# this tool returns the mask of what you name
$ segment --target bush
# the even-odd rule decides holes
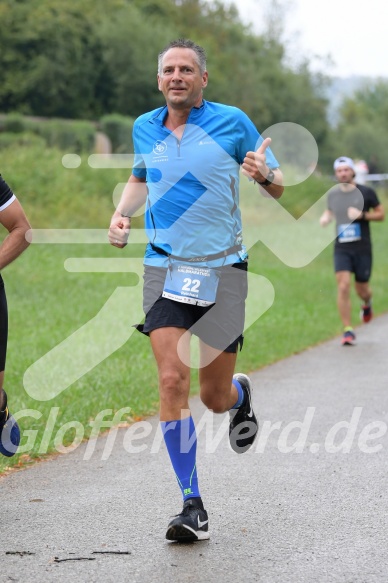
[[[5,116],[2,123],[2,131],[6,132],[15,133],[22,133],[27,131],[27,127],[26,120],[21,114],[17,113],[13,113]]]
[[[69,151],[76,153],[89,152],[93,151],[95,139],[95,127],[91,122],[83,121],[72,121],[56,119],[51,120],[33,121],[27,122],[32,131],[45,139],[46,143],[50,147],[56,147],[62,150]]]
[[[7,133],[7,137],[2,139],[3,148],[7,141],[14,142],[15,138],[10,138],[11,134],[16,135],[23,134],[24,136],[19,142],[22,146],[28,134],[28,143],[31,143],[31,135],[34,134],[44,140],[47,146],[56,148],[74,153],[91,152],[94,150],[96,129],[94,124],[88,121],[57,119],[42,119],[25,117],[20,114],[14,113],[2,117],[0,131]]]
[[[33,146],[41,149],[45,148],[46,144],[45,140],[41,137],[37,135],[30,132],[16,133],[6,132],[2,132],[0,135],[0,150],[4,150],[6,148],[14,146]]]
[[[112,145],[112,151],[115,153],[133,153],[132,129],[133,131],[134,118],[120,115],[118,114],[110,114],[102,117],[100,120],[100,130],[109,137]]]

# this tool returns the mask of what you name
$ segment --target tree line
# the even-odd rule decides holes
[[[364,132],[369,136],[375,149],[386,144],[382,132],[378,140],[367,123],[369,107],[375,107],[372,95],[361,96],[347,104],[341,117],[338,130],[329,126],[326,115],[328,103],[325,91],[328,81],[324,76],[311,73],[307,57],[297,67],[288,65],[285,48],[278,33],[278,27],[269,21],[266,30],[259,36],[241,22],[236,5],[224,5],[221,1],[207,2],[203,0],[80,0],[72,2],[65,0],[0,0],[0,16],[2,24],[0,43],[0,113],[18,112],[25,115],[74,119],[95,120],[112,113],[133,117],[163,104],[163,98],[156,85],[157,54],[172,38],[187,37],[204,46],[208,56],[209,84],[205,91],[205,99],[236,105],[245,111],[261,131],[279,121],[290,121],[302,125],[312,133],[319,146],[323,163],[337,154],[341,146],[348,155],[361,156],[365,150],[358,149],[358,136],[364,133],[363,148],[370,148]],[[375,122],[380,124],[386,110],[379,115],[374,113]],[[381,107],[388,88],[382,83]],[[280,8],[278,0],[273,0],[274,6]],[[276,17],[281,22],[281,10]]]

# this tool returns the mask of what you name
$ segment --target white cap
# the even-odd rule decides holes
[[[335,171],[336,170],[342,166],[346,166],[350,168],[355,172],[355,166],[354,162],[351,158],[343,156],[336,159],[333,166]]]

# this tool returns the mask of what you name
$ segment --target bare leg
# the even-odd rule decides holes
[[[351,303],[350,299],[351,279],[351,273],[347,271],[340,271],[336,273],[337,287],[337,304],[339,313],[344,327],[351,326]]]
[[[179,341],[185,332],[182,328],[165,327],[154,330],[150,334],[151,344],[157,364],[159,377],[160,409],[160,421],[166,421],[177,420],[190,415],[188,402],[190,387],[190,368],[182,362],[178,355],[177,346]],[[190,338],[187,334],[184,340],[185,344],[184,349],[188,354],[190,349]],[[184,360],[188,362],[189,358]]]
[[[372,292],[368,282],[355,282],[355,289],[358,296],[362,299],[364,303],[368,303],[371,299],[372,296]]]
[[[237,353],[233,353],[221,352],[200,341],[200,346],[201,362],[209,362],[211,363],[201,367],[199,372],[200,388],[200,397],[204,404],[210,409],[216,413],[223,413],[231,409],[237,401],[238,397],[237,389],[232,383],[233,374],[237,357]]]

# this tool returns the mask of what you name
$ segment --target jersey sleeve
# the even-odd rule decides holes
[[[378,198],[377,194],[373,189],[368,187],[367,195],[365,199],[365,207],[367,207],[366,211],[367,210],[371,208],[375,208],[381,204]]]
[[[1,211],[8,207],[16,198],[10,187],[8,185],[4,180],[0,173],[0,211]]]
[[[135,122],[133,130],[134,157],[134,161],[132,170],[132,174],[137,178],[142,179],[146,179],[146,170],[142,150],[141,142],[136,122]]]

